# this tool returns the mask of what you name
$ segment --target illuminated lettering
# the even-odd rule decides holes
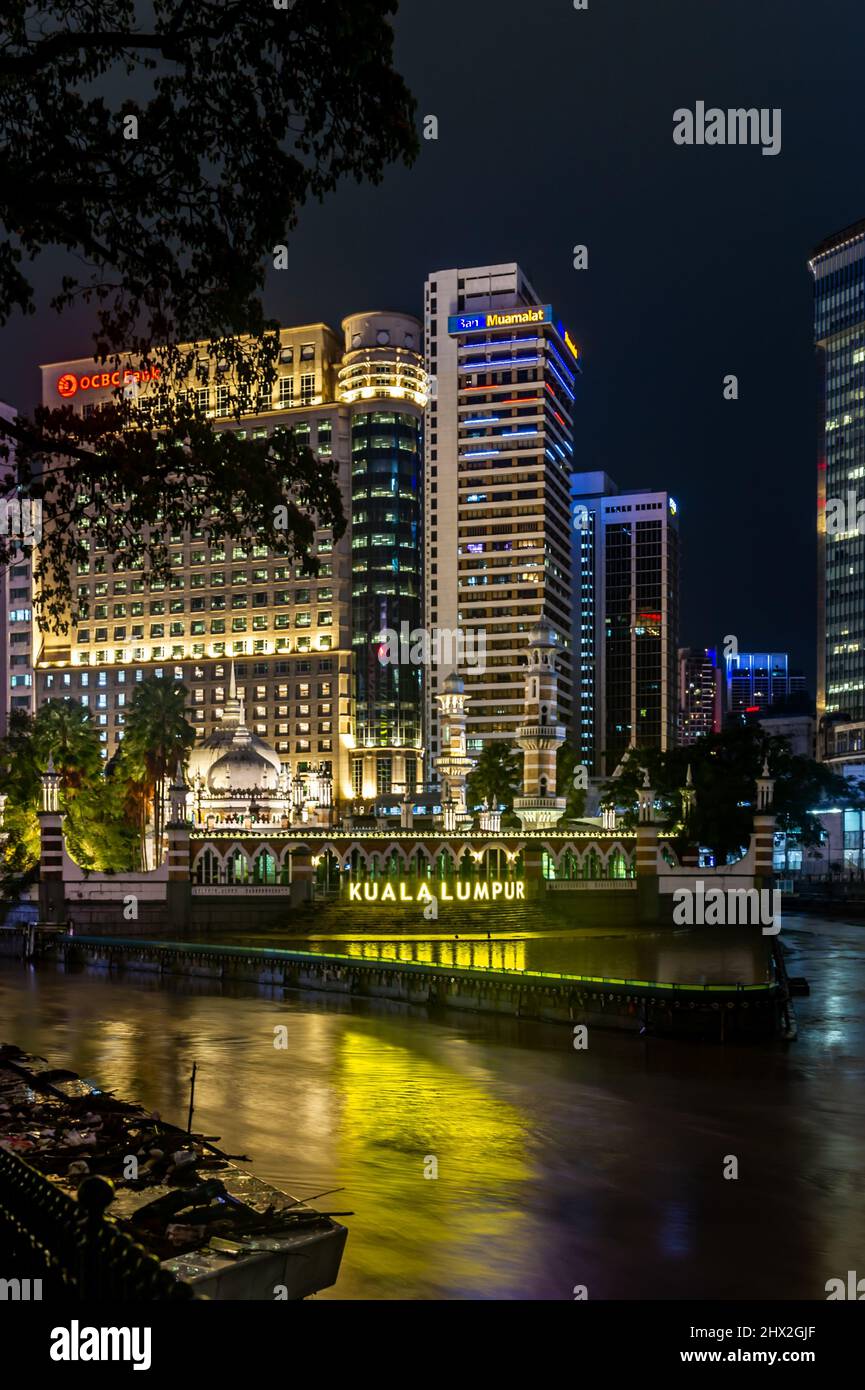
[[[553,323],[552,308],[549,304],[508,310],[470,314],[452,315],[448,316],[448,332],[453,335],[488,329],[515,327],[526,325]]]
[[[476,882],[437,883],[436,889],[442,902],[449,903],[483,902],[488,903],[502,899],[508,901],[525,900],[525,886],[522,880],[485,880]],[[368,881],[349,884],[348,900],[353,903],[429,903],[434,899],[430,886],[424,882],[418,883],[416,893],[411,883],[402,880],[393,884]]]
[[[569,333],[565,329],[564,339],[566,345],[575,358],[579,358],[579,350],[577,346],[570,337]]]
[[[56,386],[59,395],[65,399],[70,399],[79,391],[104,389],[110,386],[128,385],[132,383],[145,383],[160,378],[160,368],[155,366],[148,369],[124,369],[122,375],[119,369],[112,372],[104,371],[77,376],[70,372],[64,373],[57,379]]]

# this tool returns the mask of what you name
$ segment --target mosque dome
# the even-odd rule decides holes
[[[268,788],[275,791],[278,771],[274,772],[273,763],[251,743],[233,746],[212,764],[207,775],[207,786],[214,792],[247,791]]]
[[[527,641],[529,647],[548,647],[558,645],[558,635],[546,618],[542,616],[529,632]]]
[[[246,727],[244,720],[243,700],[237,697],[234,670],[232,665],[228,698],[225,703],[223,718],[219,726],[207,737],[195,745],[189,756],[188,776],[191,783],[197,779],[212,791],[246,791],[254,788],[275,790],[282,770],[281,762],[275,750]]]

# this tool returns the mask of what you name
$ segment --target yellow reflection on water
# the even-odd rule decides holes
[[[520,1196],[533,1171],[527,1156],[528,1130],[520,1110],[492,1095],[475,1069],[468,1073],[459,1041],[452,1042],[453,1061],[388,1043],[376,1033],[347,1028],[340,1034],[335,1070],[340,1098],[339,1168],[349,1181],[354,1217],[349,1219],[350,1236],[338,1296],[351,1297],[354,1280],[372,1297],[403,1297],[410,1287],[418,1297],[435,1297],[437,1288],[481,1287],[494,1296],[509,1262],[496,1260],[497,1247],[513,1249],[528,1241],[531,1222]],[[432,1170],[431,1158],[437,1162],[438,1177],[424,1177],[425,1169]]]
[[[464,940],[456,941],[440,938],[432,940],[404,940],[400,941],[358,940],[340,944],[340,952],[359,959],[425,963],[468,968],[519,971],[526,970],[526,942],[521,940]]]

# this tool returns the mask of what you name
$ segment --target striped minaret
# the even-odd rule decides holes
[[[636,833],[636,854],[635,863],[639,916],[641,921],[654,922],[659,918],[658,828],[654,820],[654,790],[650,787],[648,770],[646,770],[642,787],[638,789],[638,821]]]
[[[174,782],[169,786],[169,820],[166,826],[168,865],[167,908],[170,924],[173,928],[182,929],[189,924],[191,900],[190,855],[190,828],[187,813],[187,797],[189,789],[185,781],[182,766],[178,760]]]
[[[556,632],[542,617],[529,634],[525,695],[524,722],[517,730],[517,741],[524,754],[522,796],[514,800],[514,810],[525,832],[555,826],[565,810],[566,798],[556,796],[558,749],[565,739],[566,729],[558,723],[557,702],[557,661],[561,653]]]
[[[756,887],[772,888],[774,880],[773,854],[776,820],[773,804],[775,780],[769,774],[768,759],[765,758],[762,773],[756,782],[757,798],[757,806],[753,819],[753,840]]]
[[[64,844],[61,813],[59,806],[59,793],[60,777],[54,767],[53,756],[49,754],[48,767],[41,777],[42,789],[42,808],[38,815],[40,830],[40,859],[39,910],[40,920],[46,922],[58,922],[65,921],[66,912],[63,867]]]

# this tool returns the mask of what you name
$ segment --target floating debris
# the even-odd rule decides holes
[[[117,1099],[113,1092],[95,1088],[71,1072],[49,1067],[45,1059],[26,1054],[13,1045],[0,1045],[0,1147],[16,1155],[73,1197],[84,1179],[96,1174],[111,1181],[115,1196],[105,1216],[165,1263],[174,1274],[195,1286],[198,1294],[220,1298],[299,1298],[335,1282],[347,1231],[331,1219],[351,1212],[322,1213],[235,1167],[230,1157],[215,1146],[214,1137],[185,1131],[140,1106]]]

